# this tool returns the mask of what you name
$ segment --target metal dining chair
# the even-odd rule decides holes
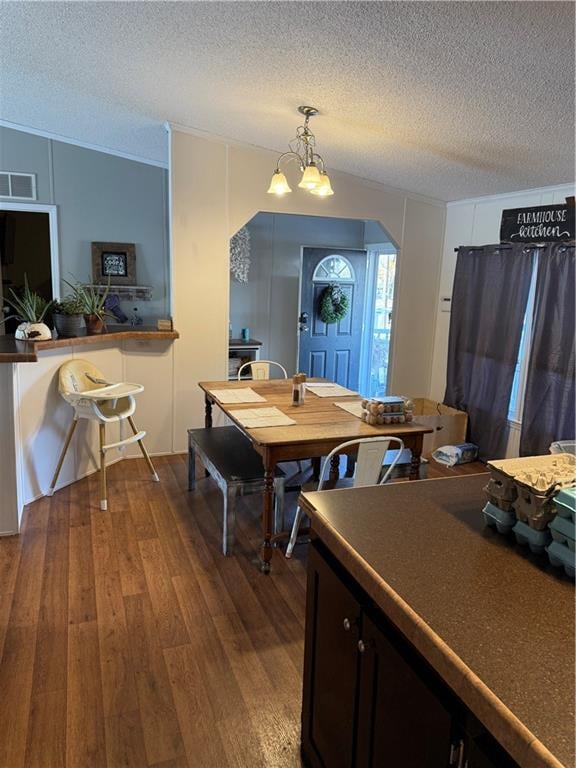
[[[400,438],[389,436],[359,438],[342,443],[332,450],[325,458],[320,472],[317,490],[322,491],[325,481],[325,476],[330,465],[332,457],[343,453],[347,453],[349,449],[357,447],[357,453],[353,487],[359,487],[386,483],[390,477],[404,450],[404,443]],[[292,555],[303,514],[302,508],[298,505],[285,555],[289,559]],[[385,458],[392,442],[397,446],[393,459],[382,474]]]
[[[288,375],[286,370],[283,365],[275,361],[269,360],[258,360],[256,361],[249,361],[240,366],[237,373],[237,379],[242,381],[242,371],[249,367],[251,372],[252,379],[255,380],[265,381],[270,379],[270,366],[275,366],[280,369],[283,378],[287,379]],[[297,460],[298,474],[301,474],[303,470],[301,460]]]
[[[242,372],[249,368],[253,380],[266,380],[270,379],[270,366],[275,366],[280,369],[283,378],[287,380],[288,376],[286,369],[280,363],[269,360],[259,360],[255,361],[249,361],[240,366],[237,373],[238,380],[243,379]]]

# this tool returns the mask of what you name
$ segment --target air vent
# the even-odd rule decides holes
[[[0,171],[0,197],[6,197],[14,199],[27,200],[36,200],[36,178],[35,174],[29,174]]]

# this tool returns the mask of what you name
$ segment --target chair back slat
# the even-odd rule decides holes
[[[356,470],[354,477],[354,487],[358,487],[377,484],[379,480],[385,455],[388,449],[389,444],[388,440],[374,440],[361,443],[358,447]]]

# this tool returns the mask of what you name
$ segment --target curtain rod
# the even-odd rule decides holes
[[[525,247],[537,248],[541,248],[556,244],[561,244],[569,246],[574,246],[576,242],[575,240],[567,240],[565,241],[550,241],[542,243],[524,243]],[[461,246],[453,248],[456,254],[462,247],[468,250],[481,250],[487,246]],[[490,244],[494,247],[500,250],[513,248],[513,244]]]

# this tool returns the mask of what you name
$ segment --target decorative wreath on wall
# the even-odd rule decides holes
[[[330,284],[323,291],[320,298],[320,317],[324,323],[329,324],[335,323],[346,317],[349,309],[349,301],[347,296],[336,284]]]
[[[247,283],[250,264],[250,233],[246,227],[242,227],[230,240],[230,270],[234,278],[241,283]]]

